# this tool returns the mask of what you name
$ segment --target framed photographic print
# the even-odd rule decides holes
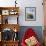
[[[9,10],[2,10],[2,15],[9,15]]]
[[[28,21],[35,21],[36,19],[36,7],[25,7],[25,20]]]

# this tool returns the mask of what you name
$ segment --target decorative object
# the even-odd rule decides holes
[[[11,29],[7,28],[6,28],[3,30],[2,39],[3,40],[5,41],[12,40],[12,34],[13,34]]]
[[[35,21],[36,19],[36,7],[26,7],[25,10],[25,20],[30,21]]]
[[[29,37],[29,38],[25,40],[25,42],[27,45],[28,46],[34,46],[38,43],[38,39],[37,41],[36,37],[32,36],[33,37]]]
[[[2,10],[2,15],[9,15],[9,10]]]
[[[18,0],[15,0],[15,8],[17,3],[16,1]]]
[[[17,24],[17,16],[15,16],[11,15],[13,16],[9,17],[11,19],[8,19],[8,24]]]
[[[17,11],[13,10],[10,10],[9,14],[12,15],[17,15]]]
[[[14,40],[18,40],[18,32],[14,32],[13,40],[16,41]]]
[[[10,13],[10,15],[14,15],[14,10],[11,10]]]
[[[8,19],[9,18],[5,19],[5,24],[8,24]]]

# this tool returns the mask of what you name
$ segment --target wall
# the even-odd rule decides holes
[[[43,8],[42,4],[43,0],[20,0],[22,1],[18,0],[17,1],[18,4],[16,5],[20,7],[19,16],[20,14],[19,18],[19,22],[20,26],[44,26],[43,23],[44,25],[43,19],[44,21],[43,17],[44,19],[43,12]],[[36,21],[25,21],[25,7],[36,7]],[[6,0],[0,0],[0,6],[5,7],[3,6],[7,7],[8,5],[8,7],[12,6],[16,6],[15,5],[14,1],[16,0],[8,0],[10,1]]]
[[[18,3],[20,6],[20,15],[19,22],[21,23],[18,23],[22,26],[43,26],[43,11],[42,0],[32,0],[34,1],[30,0],[31,1],[27,0],[22,0],[17,2],[20,2]],[[36,7],[36,21],[25,21],[25,7]],[[20,18],[21,18],[21,19],[20,20]]]
[[[17,2],[18,3],[17,6],[19,6],[20,9],[19,9],[19,14],[20,16],[19,16],[19,24],[20,24],[20,26],[33,26],[33,27],[30,27],[36,30],[35,31],[37,34],[41,42],[44,40],[42,39],[43,38],[43,34],[42,34],[43,33],[42,27],[40,27],[40,26],[44,26],[44,15],[43,15],[43,5],[42,5],[43,0],[17,0]],[[25,7],[36,7],[36,21],[25,21]],[[3,7],[5,6],[5,7],[10,7],[10,6],[12,7],[15,6],[15,3],[14,2],[15,0],[0,0],[0,6]],[[20,35],[21,37],[20,38],[22,38],[21,33],[23,33],[25,31],[25,29],[29,28],[29,27],[21,27],[21,29],[20,29]],[[12,17],[9,17],[9,21]],[[14,20],[13,22],[16,21],[13,19]],[[35,27],[36,26],[36,27]],[[38,26],[39,26],[39,27]],[[23,34],[22,35],[23,35]]]

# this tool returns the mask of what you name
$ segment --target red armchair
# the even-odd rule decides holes
[[[40,42],[38,41],[37,36],[33,29],[30,28],[28,29],[27,30],[25,33],[24,37],[22,39],[21,46],[41,46]],[[27,45],[28,43],[31,44],[31,42],[28,42],[28,41],[32,40],[34,39],[36,40],[32,41],[33,42],[35,41],[36,44],[32,45]],[[25,41],[26,41],[26,42],[25,43]],[[29,39],[30,39],[30,40],[29,40]],[[33,44],[33,43],[32,43],[32,44]]]

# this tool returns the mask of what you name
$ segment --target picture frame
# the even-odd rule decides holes
[[[2,10],[2,15],[9,15],[9,10]]]
[[[28,21],[36,21],[36,7],[25,7],[25,20]]]

